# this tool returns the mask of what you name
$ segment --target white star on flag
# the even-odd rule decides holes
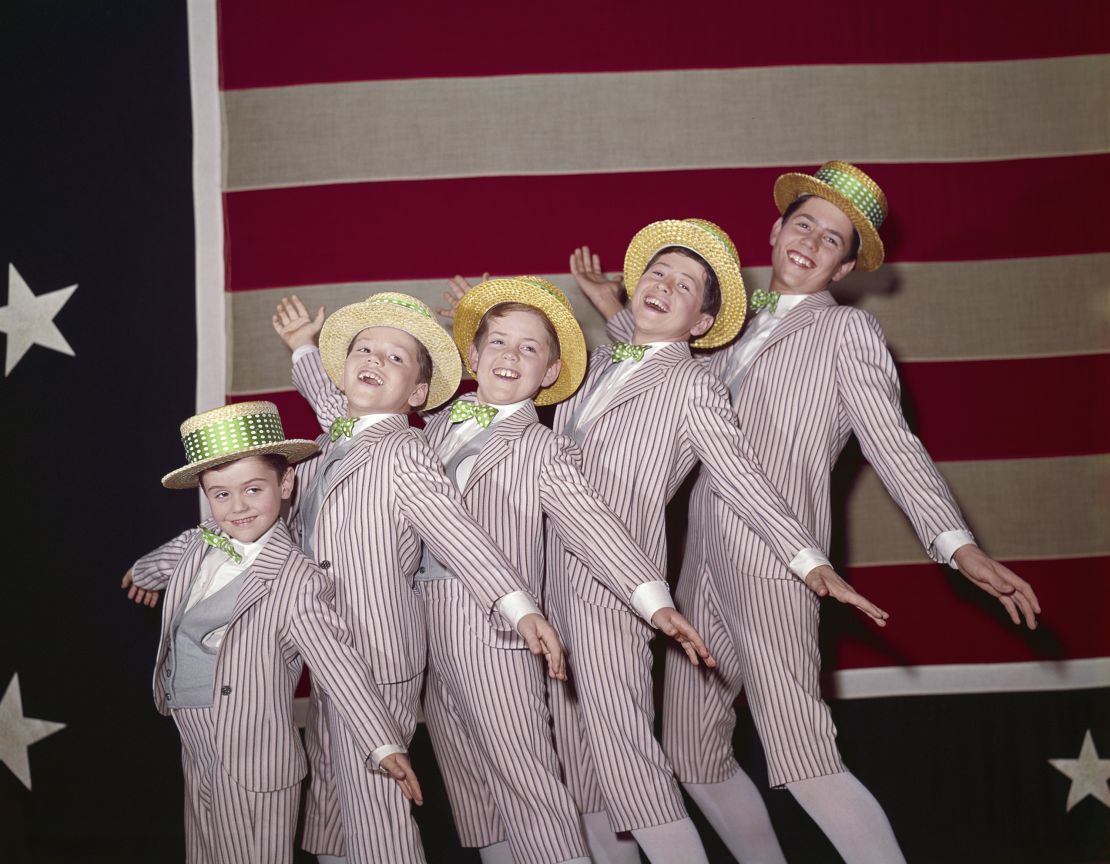
[[[1052,759],[1048,760],[1051,765],[1072,780],[1067,800],[1066,811],[1070,810],[1088,795],[1097,799],[1105,806],[1110,807],[1110,789],[1107,784],[1110,779],[1110,759],[1100,759],[1094,745],[1091,731],[1087,729],[1078,759]]]
[[[24,717],[18,676],[14,674],[0,702],[0,762],[6,765],[27,788],[31,790],[31,776],[28,754],[28,746],[65,728],[64,723]]]
[[[34,344],[72,356],[76,354],[52,320],[77,288],[76,284],[37,296],[32,293],[27,283],[13,265],[9,263],[8,292],[8,304],[0,309],[0,331],[7,334],[5,365],[5,378]]]

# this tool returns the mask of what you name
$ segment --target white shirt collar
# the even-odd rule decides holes
[[[404,416],[394,413],[377,413],[364,415],[358,418],[352,430],[351,438],[353,438],[369,427],[390,418],[398,416]]]
[[[233,538],[229,538],[234,548],[243,557],[237,566],[245,569],[250,566],[253,561],[272,536],[277,526],[278,522],[276,521],[265,533],[254,542],[245,544]]]

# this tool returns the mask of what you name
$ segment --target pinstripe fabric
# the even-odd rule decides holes
[[[252,791],[271,791],[297,784],[307,773],[306,757],[292,715],[292,698],[304,660],[323,690],[331,693],[357,738],[366,760],[376,747],[399,742],[400,731],[374,686],[368,665],[352,648],[347,628],[332,608],[333,586],[293,545],[287,527],[279,522],[272,537],[246,572],[215,666],[212,713],[218,753],[224,769],[236,783]],[[168,582],[162,616],[162,635],[154,671],[154,693],[157,710],[167,715],[164,681],[170,638],[169,627],[179,607],[187,601],[190,587],[208,547],[195,528],[140,561],[135,570],[136,585],[150,588],[160,582],[167,562],[181,550]],[[159,561],[163,571],[148,565]]]
[[[835,729],[819,694],[818,603],[780,561],[773,550],[712,493],[711,480],[701,477],[692,495],[687,551],[676,600],[695,626],[727,634],[737,661],[714,676],[690,673],[677,656],[668,659],[663,741],[684,782],[712,782],[724,779],[738,768],[731,755],[729,707],[743,684],[767,753],[770,781],[777,785],[843,770],[835,744]],[[825,549],[830,536],[830,471],[853,430],[867,458],[894,499],[906,513],[920,541],[935,559],[932,540],[943,531],[967,529],[947,486],[901,413],[898,377],[876,319],[864,311],[839,306],[826,290],[803,301],[780,323],[754,359],[738,391],[735,414],[765,472]],[[709,368],[720,373],[737,346],[712,354]],[[615,334],[627,329],[627,312],[613,321]],[[689,705],[708,703],[707,712],[691,712]],[[722,644],[712,642],[715,652],[726,653]],[[712,591],[698,584],[711,579]]]
[[[318,559],[336,583],[336,609],[356,634],[356,648],[368,658],[387,699],[392,699],[409,743],[418,710],[420,679],[426,661],[426,634],[422,603],[414,588],[413,577],[419,563],[422,540],[456,573],[488,627],[514,639],[507,623],[493,607],[498,598],[521,588],[520,579],[512,565],[473,521],[421,432],[410,428],[403,414],[370,425],[354,439],[349,450],[330,477],[314,527],[313,548]],[[335,805],[342,807],[345,852],[352,861],[388,860],[393,861],[423,860],[409,809],[386,809],[374,803],[374,791],[358,780],[358,766],[349,764],[350,754],[343,734],[336,734],[325,707],[306,733],[312,752],[330,757],[314,766],[304,840],[317,852],[339,852],[340,839],[335,834]],[[304,489],[333,445],[324,435],[319,440],[322,454],[296,466]],[[295,500],[290,518],[296,531],[300,528],[299,502]],[[397,799],[400,791],[386,790]]]
[[[299,806],[300,788],[297,784],[273,791],[257,792],[246,789],[235,782],[221,767],[212,712],[209,708],[177,709],[172,714],[182,739],[182,762],[184,778],[186,858],[187,864],[290,864],[293,860],[293,843]]]
[[[666,559],[664,513],[667,502],[698,459],[708,466],[714,489],[776,549],[785,562],[803,548],[820,545],[796,520],[762,474],[734,420],[723,385],[691,355],[687,343],[673,343],[642,362],[595,421],[577,433],[582,441],[583,473],[661,570]],[[649,643],[654,633],[599,581],[589,566],[570,554],[559,535],[550,537],[551,563],[549,593],[552,611],[567,639],[577,699],[564,687],[553,687],[557,742],[572,789],[585,813],[594,809],[600,793],[615,831],[649,827],[680,819],[686,814],[667,761],[652,733],[653,708]],[[556,411],[555,431],[566,432],[582,400],[590,393],[610,362],[610,349],[604,346],[593,353],[585,385]],[[589,789],[592,770],[600,788]]]

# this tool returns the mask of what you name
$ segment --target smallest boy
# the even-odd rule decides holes
[[[330,604],[335,590],[316,567],[296,548],[280,516],[282,502],[291,497],[295,476],[290,464],[317,452],[313,442],[285,439],[277,407],[268,402],[247,402],[222,407],[190,418],[180,428],[189,464],[162,477],[164,487],[178,489],[202,487],[213,517],[140,559],[122,581],[136,602],[149,602],[151,591],[167,590],[153,684],[157,710],[173,717],[182,738],[187,862],[292,862],[301,781],[307,773],[307,761],[291,711],[303,657],[311,669],[314,683],[326,690],[352,736],[358,740],[367,766],[391,774],[409,799],[421,803],[419,784],[400,745],[402,737],[371,678],[369,666],[353,649],[343,624]]]

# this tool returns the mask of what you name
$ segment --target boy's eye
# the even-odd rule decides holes
[[[536,351],[535,347],[530,345],[522,345],[520,350],[532,353]]]
[[[246,490],[248,494],[255,494],[261,491],[261,487],[250,487]]]
[[[796,224],[799,228],[808,229],[810,224],[806,221],[801,219],[796,222]]]
[[[390,354],[390,359],[394,362],[399,363],[403,362],[402,358],[398,355],[394,354]]]
[[[503,340],[499,338],[494,338],[490,340],[490,344],[499,345],[504,344],[504,340]]]
[[[824,239],[828,243],[833,246],[839,246],[839,240],[835,236],[831,235],[826,235]]]

